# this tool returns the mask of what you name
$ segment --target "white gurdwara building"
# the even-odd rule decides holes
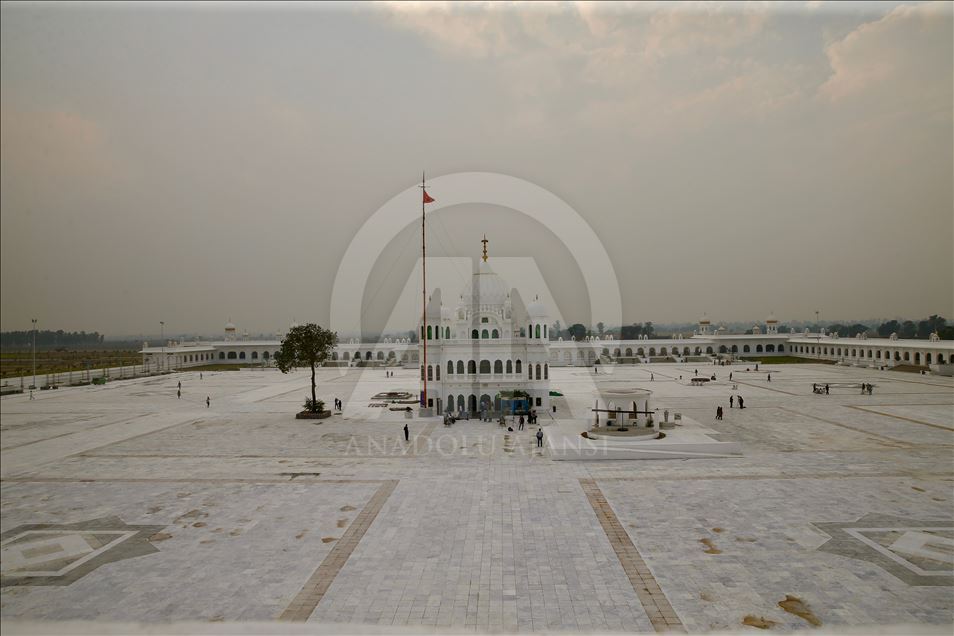
[[[549,408],[549,371],[550,349],[549,318],[545,306],[537,299],[526,306],[517,289],[511,287],[489,266],[485,243],[484,257],[454,307],[444,306],[440,289],[436,289],[429,299],[425,313],[426,319],[418,326],[421,336],[418,345],[422,385],[426,379],[426,406],[436,413],[485,412],[491,414],[514,410],[514,400],[525,400],[524,406],[542,411]]]

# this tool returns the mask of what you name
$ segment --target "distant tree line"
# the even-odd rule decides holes
[[[895,332],[899,338],[912,339],[928,339],[931,334],[936,332],[941,339],[950,340],[954,339],[954,325],[947,325],[946,319],[937,315],[933,315],[925,319],[916,322],[909,320],[900,321],[892,320],[882,323],[877,329],[878,336],[888,337]]]
[[[90,348],[101,347],[104,341],[104,335],[97,332],[88,333],[84,331],[75,332],[41,330],[36,332],[36,348],[50,349],[63,348]],[[14,331],[0,332],[0,348],[12,350],[32,348],[34,332],[30,330],[25,331]]]

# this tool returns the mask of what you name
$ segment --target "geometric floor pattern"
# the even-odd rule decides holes
[[[734,390],[725,367],[712,368],[720,379],[692,387],[695,365],[669,363],[580,368],[551,368],[551,388],[561,392],[556,413],[540,413],[540,426],[589,425],[595,385],[606,379],[650,391],[650,407],[681,414],[680,422],[742,447],[738,457],[648,461],[553,461],[548,447],[536,448],[535,430],[513,431],[473,419],[450,426],[369,406],[382,391],[417,391],[420,376],[414,369],[318,369],[318,397],[330,404],[335,397],[346,400],[345,412],[317,422],[293,419],[310,387],[310,373],[255,369],[170,375],[2,398],[0,408],[0,613],[5,633],[15,624],[39,634],[63,631],[60,621],[95,621],[95,627],[177,625],[193,633],[220,622],[253,623],[256,631],[294,629],[296,620],[317,631],[644,632],[682,629],[691,633],[772,629],[925,628],[949,632],[954,620],[954,379],[820,364],[765,365],[773,380],[749,377]],[[873,395],[837,390],[837,385],[866,382],[877,387]],[[746,409],[728,408],[729,395],[744,395]],[[830,395],[813,394],[812,383],[830,383]]]

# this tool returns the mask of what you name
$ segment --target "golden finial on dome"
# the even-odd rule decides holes
[[[481,242],[483,243],[483,251],[482,260],[486,263],[488,259],[487,244],[489,242],[484,233],[484,236]]]

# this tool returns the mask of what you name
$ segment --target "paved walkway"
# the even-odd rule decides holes
[[[715,408],[732,394],[727,368],[711,367],[721,379],[700,388],[688,385],[693,370],[672,364],[618,368],[610,378],[653,390],[652,405],[699,420],[721,440],[742,442],[742,457],[698,460],[556,462],[535,446],[532,430],[511,433],[494,424],[462,421],[449,428],[368,405],[379,390],[416,390],[416,372],[400,371],[387,380],[382,370],[321,371],[319,397],[347,399],[345,414],[317,423],[292,419],[308,391],[307,372],[286,376],[271,370],[188,373],[46,392],[0,400],[0,499],[3,563],[0,611],[6,631],[22,620],[175,621],[275,621],[366,629],[433,628],[455,631],[734,631],[759,620],[778,629],[913,624],[949,629],[954,619],[953,503],[954,385],[949,379],[819,365],[778,365],[770,382],[746,375],[745,410],[726,408],[724,421],[714,421]],[[587,369],[551,369],[551,384],[567,397],[558,417],[587,420],[595,382]],[[813,395],[811,382],[874,382],[873,397],[848,392]]]

